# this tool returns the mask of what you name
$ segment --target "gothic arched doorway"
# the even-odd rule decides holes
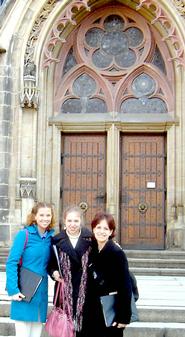
[[[86,218],[88,225],[96,210],[106,208],[114,214],[119,224],[119,231],[118,236],[123,246],[129,248],[151,248],[163,249],[165,241],[165,199],[166,125],[172,121],[173,104],[173,68],[167,61],[169,56],[167,48],[157,31],[139,14],[127,7],[117,4],[116,6],[108,5],[100,8],[87,16],[68,37],[61,50],[58,63],[55,70],[54,109],[62,126],[61,204],[63,208],[71,202],[87,205]],[[89,160],[95,157],[94,162]]]

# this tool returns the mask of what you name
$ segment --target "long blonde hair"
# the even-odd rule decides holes
[[[28,214],[27,219],[27,224],[28,226],[33,224],[36,223],[35,217],[38,212],[39,209],[42,208],[50,208],[51,210],[51,212],[52,216],[50,226],[49,224],[48,229],[52,229],[55,225],[56,219],[55,221],[55,216],[53,206],[51,203],[41,202],[37,202],[36,205],[34,205],[32,209],[30,214]]]

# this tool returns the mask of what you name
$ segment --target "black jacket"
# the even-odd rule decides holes
[[[91,240],[92,234],[87,228],[83,227],[81,230],[81,234],[78,240],[76,247],[74,249],[67,235],[65,230],[63,230],[52,238],[51,245],[56,245],[57,251],[61,250],[66,253],[69,257],[71,270],[70,270],[72,278],[73,296],[73,307],[74,313],[76,310],[76,305],[78,297],[79,289],[82,273],[82,257],[91,245]],[[57,261],[53,249],[51,249],[51,255],[48,267],[48,272],[51,277],[54,271],[59,269]],[[54,295],[56,290],[56,284],[55,288]]]
[[[106,328],[105,325],[100,302],[99,297],[110,293],[111,292],[117,291],[118,295],[116,315],[116,322],[127,324],[130,322],[131,314],[131,294],[132,296],[131,282],[128,268],[128,264],[126,256],[122,249],[110,239],[99,253],[96,241],[93,242],[92,251],[90,254],[88,292],[88,309],[89,307],[88,315],[86,319],[89,327],[89,334],[85,334],[89,337],[93,336],[100,337],[111,337],[122,336],[122,329],[114,328]]]

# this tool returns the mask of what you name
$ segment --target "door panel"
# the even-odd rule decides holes
[[[164,177],[165,165],[165,144],[163,135],[134,135],[130,134],[121,136],[121,199],[120,205],[121,209],[120,213],[121,223],[121,242],[124,248],[145,249],[164,249],[165,218],[165,181]]]
[[[105,196],[106,186],[105,187],[106,175],[105,166],[106,160],[105,156],[106,152],[106,136],[103,134],[62,134],[62,157],[61,180],[61,200],[62,210],[70,205],[80,205],[85,208],[87,204],[87,211],[85,212],[86,224],[89,226],[92,219],[97,211],[105,209],[106,200]]]

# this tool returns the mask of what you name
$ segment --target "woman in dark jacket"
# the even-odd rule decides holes
[[[89,311],[87,318],[87,325],[89,325],[89,334],[83,336],[110,337],[123,337],[123,330],[130,321],[131,315],[131,283],[128,268],[128,264],[126,256],[122,249],[112,240],[115,234],[115,221],[111,214],[101,212],[97,213],[92,221],[92,229],[95,239],[92,246],[92,251],[90,255],[90,261],[89,272],[90,276],[89,281],[88,305],[91,315]],[[100,297],[111,293],[116,293],[116,300],[115,317],[111,326],[110,327],[106,327],[102,309],[100,302]]]
[[[49,264],[48,271],[52,278],[56,281],[60,281],[61,278],[59,270],[60,270],[65,283],[67,297],[69,301],[71,315],[75,323],[76,336],[81,337],[82,335],[83,328],[82,324],[84,312],[84,304],[86,299],[87,279],[87,274],[89,254],[91,246],[91,241],[92,233],[87,228],[83,227],[83,214],[81,209],[77,206],[71,206],[64,213],[64,229],[52,239],[52,245],[56,247],[58,258],[58,263],[54,251],[52,250]],[[56,290],[56,286],[58,282],[55,283],[55,292]]]

